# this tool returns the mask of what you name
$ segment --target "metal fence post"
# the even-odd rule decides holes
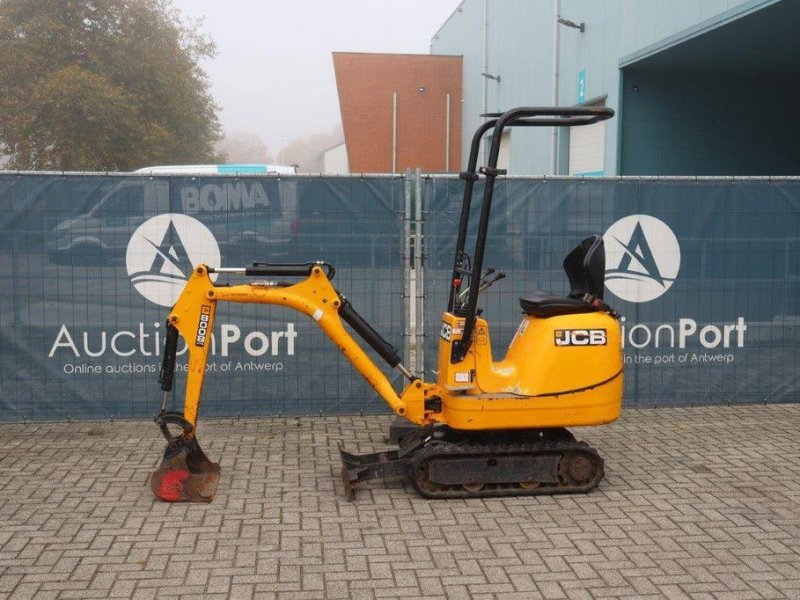
[[[413,299],[412,286],[412,273],[411,269],[412,253],[411,245],[412,241],[411,221],[412,217],[411,174],[411,168],[406,168],[403,175],[404,206],[403,219],[403,232],[402,253],[404,282],[403,289],[404,324],[403,334],[404,340],[403,357],[404,363],[411,372],[415,372],[415,358],[411,350],[413,344],[412,331],[413,326],[412,315],[412,303]]]
[[[416,310],[415,331],[415,368],[414,372],[424,377],[425,363],[425,326],[424,303],[425,294],[424,281],[424,241],[422,204],[423,200],[421,168],[417,168],[415,174],[415,247],[414,260],[415,282],[415,306]]]

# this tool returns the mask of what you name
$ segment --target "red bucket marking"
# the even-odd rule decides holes
[[[190,473],[186,470],[173,470],[165,473],[161,480],[159,488],[159,497],[165,501],[174,502],[184,499],[184,489],[183,482],[190,478]]]

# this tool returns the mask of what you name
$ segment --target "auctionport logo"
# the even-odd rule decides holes
[[[197,219],[181,214],[163,214],[150,219],[141,225],[133,234],[128,244],[126,256],[127,271],[132,284],[140,294],[153,303],[166,307],[173,306],[194,266],[201,263],[215,266],[220,264],[220,252],[219,247],[211,231]],[[212,280],[216,280],[216,275],[211,275]]]
[[[640,303],[654,300],[667,292],[677,278],[680,267],[680,246],[674,233],[664,222],[651,216],[638,214],[628,216],[616,222],[608,229],[603,237],[606,253],[605,285],[614,295],[623,300]]]

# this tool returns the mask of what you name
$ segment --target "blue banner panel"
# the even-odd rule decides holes
[[[605,301],[622,314],[625,360],[625,405],[685,405],[797,401],[800,397],[800,205],[800,181],[756,179],[509,179],[496,182],[485,264],[506,272],[508,277],[483,294],[480,304],[490,324],[496,361],[501,358],[520,321],[519,297],[535,289],[565,295],[570,289],[561,263],[570,250],[589,234],[603,235],[606,253]],[[426,179],[425,206],[427,315],[438,315],[446,305],[463,182],[439,177]],[[426,372],[436,371],[437,323],[427,323]],[[467,249],[471,253],[482,199],[482,186],[476,186]]]
[[[153,415],[161,401],[157,381],[166,315],[194,263],[239,267],[252,261],[281,262],[331,261],[337,268],[334,284],[388,341],[401,350],[406,335],[403,264],[404,179],[397,177],[171,177],[29,174],[1,173],[0,184],[0,277],[7,291],[0,302],[0,420],[138,418]],[[490,324],[496,359],[501,358],[520,321],[519,297],[535,289],[567,294],[568,284],[561,261],[587,235],[602,234],[607,251],[605,300],[623,315],[627,406],[645,406],[798,401],[800,378],[800,181],[792,179],[500,179],[496,187],[485,264],[505,271],[508,276],[482,295],[481,306]],[[222,304],[217,313],[201,415],[332,414],[387,410],[384,404],[311,320],[282,307]],[[462,196],[461,180],[430,176],[424,180],[426,379],[435,379],[438,316],[445,307]],[[474,239],[483,188],[477,184],[470,235]],[[181,407],[183,386],[180,365],[174,408]],[[397,390],[403,386],[399,376],[386,369]],[[218,284],[241,280],[224,275]]]
[[[402,246],[403,179],[396,177],[335,178],[254,176],[172,177],[24,174],[0,173],[0,277],[6,292],[0,301],[0,421],[150,417],[160,407],[158,379],[166,316],[194,264],[235,267],[254,262],[305,262],[323,259],[336,265],[334,284],[371,324],[400,349],[404,333]],[[384,411],[384,404],[316,325],[303,315],[282,307],[221,304],[216,318],[201,415],[264,415]],[[182,409],[183,365],[179,363],[174,408]],[[216,283],[239,283],[243,279],[221,275]]]

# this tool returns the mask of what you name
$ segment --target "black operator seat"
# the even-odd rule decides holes
[[[567,297],[553,295],[548,292],[532,292],[520,298],[520,305],[524,313],[533,316],[544,318],[560,315],[593,312],[601,309],[589,302],[586,297],[603,299],[605,267],[605,255],[602,237],[594,235],[585,239],[567,255],[563,263],[564,269],[570,282],[571,290]]]

